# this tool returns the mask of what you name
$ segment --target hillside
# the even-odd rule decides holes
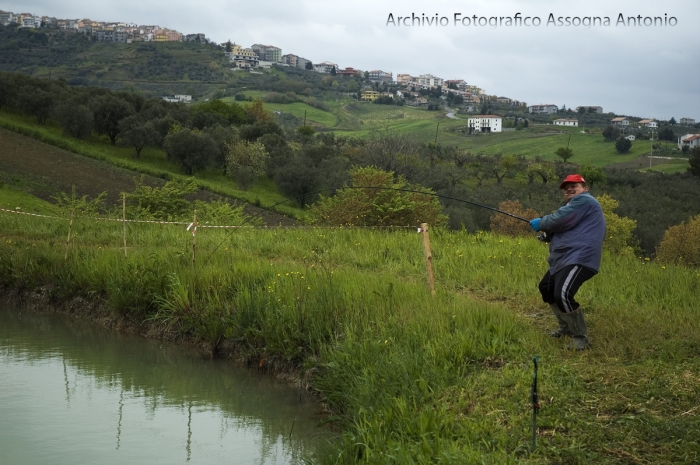
[[[44,200],[51,201],[62,193],[70,193],[74,186],[79,197],[87,196],[92,200],[103,192],[107,192],[106,205],[119,206],[121,192],[132,192],[135,187],[135,181],[143,176],[144,186],[161,187],[167,182],[163,179],[115,166],[109,163],[89,158],[5,129],[0,127],[0,182]],[[245,203],[245,213],[261,218],[267,224],[272,226],[297,224],[292,218]],[[227,198],[204,189],[200,189],[188,199],[208,201]],[[17,206],[3,205],[2,208],[14,208]],[[19,207],[26,208],[26,204]]]
[[[115,89],[131,88],[140,90],[148,95],[182,94],[186,93],[202,95],[220,87],[227,76],[227,61],[219,48],[214,45],[178,42],[126,44],[98,42],[85,35],[54,30],[41,30],[17,29],[0,26],[0,71],[23,73],[38,77],[56,79],[63,78],[71,85],[94,85]]]

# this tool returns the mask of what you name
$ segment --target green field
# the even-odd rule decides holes
[[[423,143],[436,142],[444,145],[455,146],[477,153],[489,155],[501,154],[520,155],[530,159],[539,156],[546,160],[559,160],[555,153],[558,148],[568,146],[575,152],[571,162],[601,166],[629,162],[649,153],[651,148],[649,141],[634,141],[628,154],[618,154],[613,143],[604,141],[599,128],[588,128],[584,134],[581,128],[558,127],[550,125],[534,125],[524,130],[468,135],[466,116],[447,118],[444,110],[434,111],[407,106],[380,105],[347,99],[343,100],[323,102],[330,110],[325,111],[300,102],[289,104],[265,103],[265,109],[286,112],[302,119],[306,113],[307,121],[312,122],[321,130],[331,131],[340,136],[367,138],[378,132],[406,134]],[[675,144],[662,141],[665,156],[672,155]],[[683,171],[682,160],[665,169],[665,172]],[[246,95],[255,98],[262,98],[267,94],[260,91],[247,91]],[[232,97],[223,101],[233,101]]]

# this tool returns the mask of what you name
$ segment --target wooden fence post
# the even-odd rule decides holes
[[[431,250],[429,234],[428,229],[428,223],[421,223],[421,231],[423,238],[423,247],[427,273],[428,283],[430,289],[431,295],[435,296],[435,284],[432,263],[432,254]]]

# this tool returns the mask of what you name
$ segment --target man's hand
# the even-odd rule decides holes
[[[539,232],[539,225],[541,218],[535,218],[529,222],[531,227],[532,228],[534,232]]]

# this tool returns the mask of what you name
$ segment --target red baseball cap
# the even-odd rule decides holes
[[[570,174],[564,179],[560,185],[560,189],[563,189],[565,184],[570,183],[586,183],[585,179],[581,176],[578,174]]]

